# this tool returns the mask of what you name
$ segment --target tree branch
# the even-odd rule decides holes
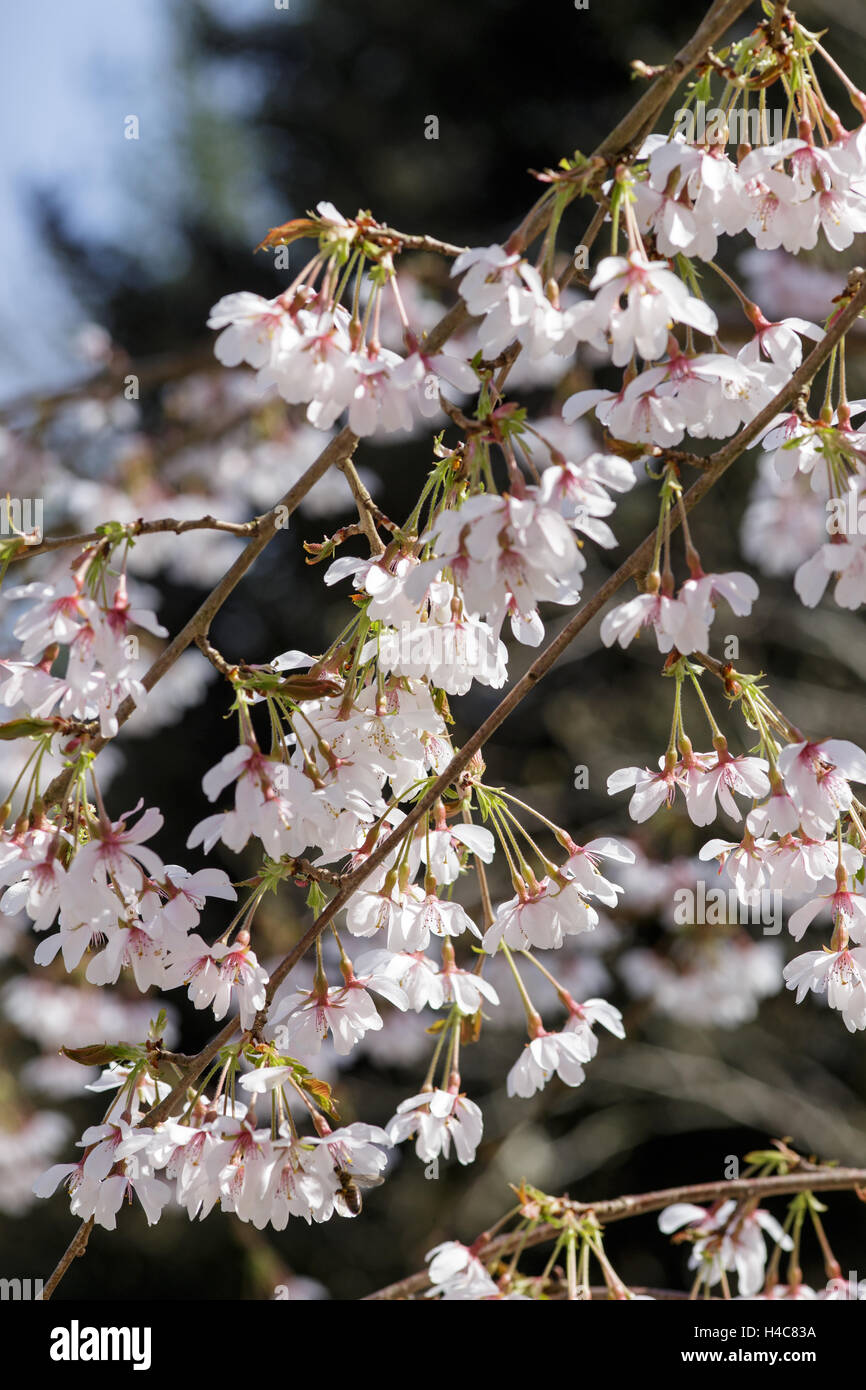
[[[591,1214],[602,1224],[655,1212],[675,1203],[685,1202],[699,1205],[732,1198],[757,1198],[762,1201],[777,1196],[791,1195],[805,1191],[858,1190],[866,1187],[866,1169],[827,1167],[761,1178],[723,1180],[659,1190],[591,1203],[562,1200],[563,1209],[577,1216]],[[528,1248],[556,1238],[561,1232],[561,1226],[543,1222],[531,1230],[517,1230],[498,1237],[481,1246],[477,1253],[479,1260],[488,1261],[506,1256],[519,1247]],[[420,1272],[368,1295],[364,1301],[383,1301],[407,1298],[431,1286],[427,1271]]]
[[[246,522],[233,522],[221,520],[207,515],[200,518],[188,519],[161,518],[148,521],[140,519],[132,523],[119,523],[131,539],[143,535],[171,532],[180,535],[190,531],[210,530],[228,533],[240,537],[258,536],[263,518],[258,517]],[[107,541],[106,535],[95,530],[91,532],[50,537],[31,546],[22,540],[21,547],[10,559],[14,563],[63,548],[77,546],[81,549]]]
[[[200,635],[206,635],[215,615],[255,561],[285,524],[314,485],[332,465],[350,457],[357,446],[358,436],[345,427],[326,447],[314,462],[270,511],[258,519],[259,530],[227,572],[180,631],[158,657],[144,676],[142,682],[146,690],[150,691],[174,664],[182,653]],[[47,808],[62,800],[72,780],[73,768],[58,774],[46,790],[44,802]],[[134,701],[129,697],[120,704],[117,713],[118,726],[122,726],[136,709]],[[90,742],[91,752],[98,753],[110,740],[100,734]]]
[[[655,121],[685,75],[692,70],[715,42],[749,7],[751,0],[716,0],[692,37],[646,91],[636,104],[593,153],[607,161],[635,152],[652,128]]]
[[[351,488],[357,509],[361,528],[367,538],[372,555],[378,556],[384,553],[385,547],[376,528],[376,515],[378,511],[368,490],[362,481],[351,460],[347,458],[338,463],[337,467],[344,475]]]
[[[82,1222],[54,1271],[43,1287],[41,1294],[37,1296],[41,1302],[49,1300],[74,1259],[85,1254],[90,1235],[94,1225],[94,1218],[90,1216],[88,1220]]]
[[[341,877],[339,889],[306,933],[272,973],[266,993],[265,1015],[277,988],[374,868],[378,867],[463,770],[477,752],[548,671],[566,648],[625,582],[645,568],[652,557],[655,535],[652,531],[566,625],[454,757],[445,770],[395,829],[355,871]],[[861,284],[825,335],[779,393],[749,425],[707,460],[707,470],[683,497],[685,509],[690,512],[769,423],[813,378],[836,344],[866,306],[866,284]],[[171,1093],[145,1116],[143,1122],[154,1126],[170,1116],[190,1085],[238,1031],[238,1020],[230,1020],[194,1059]],[[243,561],[253,544],[263,548],[268,539],[253,541],[238,561]],[[175,640],[175,644],[196,621],[197,614]],[[672,529],[679,525],[678,513],[671,513]],[[184,646],[198,634],[193,631]],[[93,743],[102,745],[106,740],[96,739]],[[729,1183],[724,1190],[733,1191]]]
[[[277,988],[356,889],[383,860],[467,765],[475,754],[554,663],[558,656],[627,579],[639,571],[652,551],[653,535],[647,538],[548,647],[454,758],[447,768],[399,826],[353,873],[343,876],[337,893],[272,975],[267,992],[265,1015]],[[270,513],[260,519],[262,528],[142,679],[146,689],[150,691],[191,642],[208,633],[213,617],[276,533],[275,514],[282,508],[289,516],[331,465],[351,458],[359,439],[346,427],[331,442]],[[748,6],[752,0],[716,0],[691,39],[594,153],[608,162],[637,146],[673,91],[709,47]],[[141,1124],[156,1125],[169,1116],[194,1081],[238,1030],[238,1020],[230,1020],[194,1059],[171,1093],[144,1117]],[[461,299],[425,337],[424,347],[431,355],[471,319]],[[749,435],[727,462],[715,462],[683,499],[689,510],[763,427],[758,423],[751,433],[743,430],[732,444]],[[519,230],[525,244],[545,229],[553,210],[549,203],[531,212]],[[48,807],[64,797],[73,777],[69,768],[53,780],[43,799]],[[136,707],[129,698],[117,709],[118,724],[124,724]],[[61,1262],[46,1286],[53,1292],[69,1264]],[[109,741],[99,736],[89,746],[96,753]],[[811,362],[830,337],[829,333],[806,361]],[[857,315],[852,312],[835,340]],[[596,213],[592,225],[597,231],[602,224]]]

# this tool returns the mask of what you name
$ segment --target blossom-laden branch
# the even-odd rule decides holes
[[[652,554],[654,535],[648,535],[559,633],[465,743],[393,833],[381,842],[355,871],[343,876],[338,890],[306,932],[273,970],[268,988],[268,1004],[279,987],[365,880],[400,846],[406,834],[456,782],[489,739],[554,665],[558,658],[628,580],[645,571]],[[686,510],[693,509],[769,421],[814,377],[838,340],[866,307],[866,286],[859,287],[831,330],[753,425],[745,428],[735,440],[707,460],[707,470],[685,495]],[[239,1029],[234,1019],[221,1030],[190,1064],[174,1091],[149,1112],[146,1123],[158,1125],[182,1102],[187,1091]]]
[[[529,1248],[561,1239],[563,1228],[589,1217],[602,1229],[611,1223],[684,1205],[692,1208],[728,1204],[733,1208],[755,1207],[769,1199],[806,1193],[853,1191],[866,1200],[866,1169],[803,1164],[797,1171],[750,1178],[734,1178],[675,1187],[589,1203],[574,1201],[567,1198],[551,1199],[556,1218],[554,1222],[538,1219],[544,1200],[520,1191],[522,1223],[518,1229],[492,1238],[483,1233],[469,1248],[473,1259],[488,1269],[505,1271],[508,1257]],[[428,1293],[432,1282],[430,1270],[421,1271],[366,1296],[366,1301],[410,1300]],[[637,1292],[609,1283],[601,1291],[605,1297],[630,1297]],[[513,1279],[514,1265],[508,1270],[508,1283]],[[855,1290],[846,1296],[858,1297]]]
[[[289,288],[271,302],[248,294],[227,295],[211,311],[218,358],[230,367],[245,362],[320,429],[348,410],[348,424],[256,528],[235,563],[139,683],[127,668],[124,643],[132,625],[166,636],[151,613],[130,608],[125,573],[110,570],[115,550],[134,538],[121,529],[82,554],[66,593],[30,585],[12,595],[39,601],[16,625],[24,662],[9,664],[6,692],[29,702],[33,716],[4,726],[3,737],[37,740],[26,803],[7,848],[20,876],[9,891],[43,930],[60,921],[36,951],[39,964],[60,952],[71,969],[89,952],[88,979],[103,984],[130,967],[140,987],[188,985],[191,1000],[223,1019],[234,999],[240,1010],[194,1059],[164,1053],[157,1023],[146,1043],[83,1050],[118,1090],[102,1124],[84,1133],[80,1163],[58,1166],[37,1185],[42,1196],[65,1180],[76,1213],[110,1227],[125,1193],[135,1191],[153,1221],[170,1195],[156,1172],[179,1165],[216,1142],[241,1174],[178,1186],[192,1212],[218,1199],[246,1221],[358,1213],[362,1182],[379,1180],[387,1147],[412,1136],[421,1159],[451,1152],[470,1162],[482,1136],[481,1110],[461,1091],[460,1048],[480,1036],[483,1007],[499,998],[483,975],[485,958],[502,953],[526,1013],[528,1042],[506,1079],[509,1095],[529,1096],[555,1075],[578,1086],[598,1046],[594,1026],[624,1037],[621,1014],[604,1000],[577,1001],[536,956],[597,925],[593,898],[612,906],[623,889],[605,878],[600,861],[632,862],[635,853],[612,839],[582,845],[505,789],[486,786],[480,749],[629,577],[642,591],[603,619],[602,641],[626,646],[641,627],[653,627],[675,690],[671,738],[659,773],[623,768],[609,780],[610,793],[634,785],[630,814],[640,821],[681,791],[694,824],[709,825],[720,808],[740,819],[732,793],[754,800],[742,842],[710,841],[701,856],[720,858],[744,894],[762,880],[764,855],[801,851],[791,831],[809,833],[815,883],[835,871],[834,934],[826,965],[806,956],[785,972],[791,989],[826,988],[851,1029],[866,1027],[866,967],[854,949],[866,910],[848,880],[862,863],[866,834],[849,781],[866,781],[866,754],[844,740],[806,741],[752,676],[725,672],[725,693],[760,739],[755,753],[733,757],[700,684],[715,607],[720,599],[747,614],[758,590],[750,576],[705,574],[687,515],[762,433],[799,448],[802,429],[820,430],[836,488],[860,469],[844,375],[844,336],[866,305],[866,285],[858,273],[823,329],[799,319],[772,325],[713,260],[718,236],[740,226],[763,238],[774,197],[781,241],[807,247],[821,229],[832,244],[860,222],[861,147],[826,104],[811,61],[817,42],[787,11],[718,55],[711,48],[746,3],[718,0],[693,38],[598,151],[540,176],[547,188],[505,245],[454,252],[461,303],[419,341],[407,314],[393,258],[418,245],[362,213],[349,220],[329,204],[268,234],[267,244],[313,237],[318,247]],[[253,836],[265,850],[259,874],[235,886],[219,871],[166,867],[144,843],[162,824],[156,810],[110,822],[91,762],[191,642],[230,684],[240,741],[202,781],[210,802],[235,783],[234,807],[200,821],[187,844],[241,850]],[[336,558],[325,583],[353,579],[353,617],[324,654],[285,653],[264,667],[229,661],[210,643],[210,626],[222,604],[316,481],[335,463],[348,481],[360,520],[310,551],[318,562],[350,535],[366,535],[369,559]],[[331,1088],[300,1063],[329,1033],[342,1054],[381,1023],[370,990],[400,1009],[444,1008],[422,1091],[402,1103],[386,1131],[356,1124],[338,1129]],[[507,678],[506,617],[517,641],[538,647],[545,633],[539,605],[579,602],[587,541],[612,547],[611,495],[635,484],[630,461],[645,458],[659,484],[658,526],[566,624],[457,752],[448,735],[448,699],[478,681],[498,690]],[[643,141],[679,80],[691,69],[722,75],[736,95],[782,82],[800,137],[732,160],[684,140]],[[612,449],[574,463],[504,390],[518,354],[569,356],[581,342],[608,351],[625,373],[621,392],[577,392],[562,408],[566,424],[594,407]],[[377,508],[351,460],[359,439],[431,416],[442,405],[463,438],[452,449],[438,436],[433,467],[411,516],[397,527]],[[316,919],[269,976],[258,963],[250,933],[260,901],[290,876],[305,883]],[[587,194],[598,204],[582,248],[587,251],[610,218],[611,250],[588,281],[592,299],[566,299],[574,265],[556,278],[557,230],[569,202]],[[598,1210],[544,1200],[531,1224],[564,1218],[569,1297],[577,1296],[579,1259],[598,1258],[608,1288],[619,1288],[601,1248]],[[697,263],[704,262],[732,288],[756,333],[736,359],[718,343],[718,320],[701,293]],[[561,1032],[548,1032],[520,972],[525,961],[539,967],[569,1017]],[[237,887],[251,890],[217,943],[194,933],[207,896],[235,900]],[[449,892],[472,856],[482,885],[483,933]],[[73,735],[74,763],[41,792],[41,762],[60,726]],[[686,731],[683,691],[693,689],[712,730],[713,752],[696,753]],[[483,873],[498,845],[516,896],[494,908]],[[735,1240],[716,1210],[696,1216],[696,1242]],[[344,908],[347,934],[388,944],[352,961],[334,924]],[[313,988],[282,991],[295,965],[315,946]],[[380,328],[389,303],[402,325],[404,356],[383,346]],[[452,940],[466,932],[482,939],[474,970],[460,967]],[[472,356],[442,349],[472,319],[480,346]],[[676,447],[685,436],[729,439],[705,459]],[[809,386],[829,361],[824,409],[809,418]],[[691,577],[676,588],[672,539],[679,528]],[[251,1147],[268,1168],[246,1189],[242,1171]],[[526,826],[525,812],[558,844],[556,863]],[[324,930],[333,938],[342,985],[329,983]],[[255,1129],[256,1096],[271,1102],[271,1131]],[[302,1137],[288,1111],[301,1102],[316,1132]],[[49,1293],[87,1238],[80,1232],[49,1284]],[[442,380],[477,404],[461,409],[444,395]],[[67,675],[52,674],[59,645],[70,648]],[[432,935],[441,939],[441,966],[424,955]],[[700,468],[699,480],[684,491],[681,466]],[[251,1099],[237,1112],[236,1081]],[[740,1224],[758,1216],[734,1202]],[[544,234],[534,265],[524,254]],[[801,337],[819,340],[804,360]]]
[[[267,514],[255,520],[255,537],[142,679],[145,690],[151,691],[198,634],[206,635],[215,616],[237,584],[330,466],[351,460],[359,439],[349,428],[344,428],[325,448],[294,485]],[[712,44],[749,6],[752,0],[715,0],[696,32],[591,157],[604,163],[625,156],[652,124],[674,90]],[[462,299],[425,337],[425,348],[430,355],[437,353],[471,318]],[[553,215],[553,207],[543,200],[533,208],[508,241],[518,248],[546,229]],[[48,806],[62,799],[70,781],[67,775],[62,773],[46,791],[45,801]],[[135,703],[127,699],[118,710],[118,725],[122,725],[134,711]],[[91,745],[91,752],[98,753],[107,740],[97,737]],[[596,233],[602,221],[594,219],[590,231]],[[589,235],[582,244],[589,245]]]
[[[258,519],[256,533],[220,581],[210,592],[193,615],[155,660],[142,679],[143,688],[150,692],[174,665],[185,650],[199,635],[206,636],[215,617],[231,594],[271,541],[285,529],[287,521],[297,509],[303,499],[332,466],[352,456],[359,439],[348,429],[344,429],[332,440],[298,480],[268,512]],[[45,791],[44,804],[49,807],[63,800],[71,781],[71,772],[65,770]],[[120,727],[131,717],[136,707],[134,699],[128,697],[117,710],[117,722]],[[90,743],[90,751],[96,755],[110,739],[98,734]]]
[[[240,581],[310,491],[331,466],[350,461],[359,439],[349,428],[343,428],[269,513],[255,520],[255,534],[248,546],[142,678],[144,689],[150,692],[199,634],[206,635],[216,614]],[[664,106],[671,93],[699,60],[709,46],[747,9],[752,0],[716,0],[693,36],[594,154],[593,158],[605,162],[625,154]],[[470,318],[462,299],[424,338],[427,353],[435,355]],[[553,206],[543,201],[535,206],[509,240],[518,247],[546,229],[553,215]],[[70,780],[69,774],[63,772],[45,792],[45,805],[55,804],[65,796]],[[118,709],[117,725],[125,723],[135,709],[135,702],[128,698]],[[97,754],[108,740],[99,736],[91,742],[90,751]],[[593,231],[602,224],[594,220]]]
[[[206,634],[215,616],[235,587],[301,502],[330,467],[351,459],[359,439],[346,427],[328,445],[268,514],[256,519],[254,539],[168,647],[160,655],[141,681],[150,692],[198,634]],[[752,0],[715,0],[690,41],[684,46],[592,156],[606,162],[622,157],[640,140],[645,129],[649,129],[673,91],[721,34],[748,8]],[[461,300],[425,337],[426,350],[433,355],[471,318]],[[509,240],[520,246],[546,229],[553,214],[553,207],[543,204],[534,208]],[[69,780],[62,776],[46,794],[47,805],[62,798]],[[124,723],[134,711],[134,702],[128,701],[118,710],[118,724]],[[105,741],[96,739],[90,751],[99,752]]]

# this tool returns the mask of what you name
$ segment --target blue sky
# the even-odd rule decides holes
[[[132,238],[152,256],[177,256],[179,248],[171,242],[171,218],[163,213],[188,195],[174,151],[176,141],[187,139],[186,117],[192,100],[198,109],[211,105],[219,118],[231,120],[245,105],[243,74],[222,68],[218,82],[204,69],[190,75],[180,65],[182,34],[178,24],[184,0],[30,0],[0,9],[0,43],[5,60],[0,89],[0,247],[4,272],[0,280],[0,401],[29,388],[64,384],[83,370],[72,350],[72,340],[82,318],[61,272],[36,237],[30,199],[34,189],[47,190],[58,198],[76,232],[105,242]],[[239,19],[258,13],[274,19],[273,0],[208,0],[223,17]],[[124,139],[124,119],[138,116],[140,140]],[[244,189],[246,210],[256,201],[254,188]],[[300,0],[283,17],[290,23],[300,10]]]
[[[37,187],[58,196],[77,230],[102,236],[130,234],[138,217],[149,221],[146,191],[151,160],[165,149],[174,116],[167,78],[173,59],[168,7],[162,0],[78,0],[74,6],[55,0],[33,0],[27,4],[3,9],[0,30],[5,70],[0,87],[0,128],[4,132],[0,152],[0,249],[5,271],[0,283],[0,398],[34,385],[63,382],[71,371],[82,370],[71,353],[71,338],[81,317],[64,284],[64,278],[35,235],[29,194]],[[138,114],[142,135],[138,143],[123,139],[125,115]],[[123,167],[136,158],[142,167],[139,198],[130,195],[134,181]]]

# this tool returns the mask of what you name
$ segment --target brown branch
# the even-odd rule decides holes
[[[354,497],[361,527],[369,543],[371,554],[377,556],[384,554],[385,548],[376,528],[376,517],[377,509],[369,492],[359,476],[351,460],[347,458],[339,462],[337,466],[347,479]]]
[[[200,518],[180,520],[172,518],[161,518],[148,521],[141,519],[131,523],[121,523],[125,534],[132,538],[142,535],[171,532],[180,535],[190,531],[209,530],[224,532],[241,537],[258,536],[263,518],[258,517],[244,523],[225,521],[207,515]],[[31,546],[22,540],[22,548],[11,558],[12,563],[63,548],[77,546],[81,549],[107,541],[104,533],[95,530],[91,532],[50,537]]]
[[[289,871],[291,876],[330,884],[338,887],[342,880],[342,875],[323,866],[316,866],[304,857],[296,857],[289,860]]]
[[[703,58],[706,51],[749,6],[753,0],[715,0],[695,34],[594,152],[595,157],[611,162],[627,155],[640,141],[680,82]],[[122,349],[115,349],[115,359],[106,368],[85,381],[41,397],[31,392],[6,402],[0,408],[0,423],[7,422],[21,410],[32,409],[42,416],[83,395],[105,397],[118,388],[129,374],[137,376],[142,386],[157,386],[197,370],[216,371],[210,344],[204,343],[183,354],[164,354],[135,364]],[[462,300],[448,312],[427,336],[425,346],[433,353],[470,320]],[[426,249],[449,256],[458,254],[464,249],[425,235],[404,234],[386,227],[377,230],[398,239],[409,249]],[[527,232],[536,235],[546,227],[551,210],[545,207],[527,226]],[[375,237],[376,229],[370,229],[370,235]]]
[[[194,639],[195,644],[206,658],[220,674],[233,683],[239,673],[239,667],[227,661],[218,650],[211,643],[205,634],[197,634]]]
[[[593,245],[602,229],[607,213],[604,205],[599,205],[578,245],[588,252]],[[579,283],[586,285],[590,282],[590,276],[584,272],[577,269],[572,260],[559,280],[559,288],[560,292],[575,280]]]
[[[282,510],[290,516],[307,493],[331,465],[352,457],[359,438],[345,426],[269,514],[259,519],[260,530],[212,592],[142,678],[146,690],[150,691],[199,633],[207,633],[215,614],[276,533],[274,515]],[[648,117],[651,122],[684,75],[693,67],[705,49],[747,8],[751,0],[716,0],[690,42],[676,56],[670,66],[676,70],[676,79],[668,82],[668,70],[657,79],[594,154],[601,158],[610,158],[624,151]],[[462,300],[448,311],[425,339],[425,350],[432,355],[470,319]],[[550,204],[532,211],[519,231],[526,242],[544,230],[553,212]],[[57,776],[47,790],[44,800],[47,807],[63,799],[73,778],[71,768]],[[126,722],[136,706],[128,697],[117,710],[118,726]],[[98,753],[108,740],[100,735],[91,742],[90,751]],[[598,230],[601,224],[594,216],[591,226]]]
[[[782,38],[782,30],[783,22],[787,17],[789,12],[787,8],[786,0],[775,0],[773,14],[770,25],[770,37],[771,43],[774,48],[778,49]]]
[[[366,239],[374,242],[394,240],[404,249],[424,250],[455,258],[470,248],[463,246],[456,246],[425,234],[407,234],[390,227],[381,225],[373,228],[365,228],[364,234]]]
[[[762,1178],[734,1179],[677,1187],[601,1201],[597,1203],[562,1201],[563,1209],[577,1216],[591,1214],[602,1224],[655,1212],[675,1203],[686,1202],[698,1205],[733,1198],[757,1198],[761,1200],[808,1191],[855,1190],[866,1188],[866,1168],[836,1168],[827,1166],[819,1169],[810,1167],[805,1171]],[[519,1247],[528,1248],[556,1238],[561,1232],[561,1224],[542,1223],[531,1230],[515,1230],[489,1241],[476,1252],[480,1260],[489,1261],[506,1256]],[[429,1287],[430,1281],[427,1271],[420,1272],[368,1295],[364,1301],[382,1301],[407,1298]]]
[[[268,1006],[275,991],[372,870],[382,862],[468,765],[473,757],[540,680],[579,633],[628,579],[639,573],[651,559],[655,537],[654,531],[642,542],[578,613],[571,619],[469,739],[401,823],[356,870],[342,877],[340,888],[300,940],[275,969],[267,990]],[[866,305],[866,286],[862,286],[784,388],[752,422],[707,461],[707,470],[684,496],[685,510],[691,510],[777,413],[814,377],[836,343]],[[171,1105],[182,1096],[187,1085],[197,1077],[223,1044],[230,1040],[239,1025],[230,1021],[208,1047],[200,1065],[181,1081],[161,1105],[170,1107],[159,1117],[169,1114]],[[678,516],[672,515],[672,526],[678,526]],[[157,1123],[154,1111],[148,1122]]]
[[[265,1016],[276,989],[356,889],[430,807],[580,631],[624,581],[640,569],[654,540],[651,535],[552,643],[470,739],[402,823],[353,873],[343,876],[337,893],[290,953],[282,960],[268,984]],[[359,439],[346,427],[339,433],[261,523],[263,527],[142,679],[149,691],[197,636],[207,634],[214,615],[276,533],[275,514],[282,509],[288,516],[331,465],[351,458]],[[683,77],[694,67],[703,53],[752,2],[748,0],[715,0],[693,37],[594,153],[601,159],[617,158],[638,143]],[[169,1116],[195,1080],[236,1032],[239,1022],[230,1020],[196,1057],[170,1094],[144,1117],[142,1123],[156,1125]],[[427,353],[434,354],[471,319],[461,299],[423,340]],[[534,208],[518,231],[525,245],[545,229],[553,211],[551,203]],[[53,780],[44,797],[46,807],[64,798],[74,771],[69,768]],[[125,723],[136,706],[127,698],[117,710],[118,725]],[[686,494],[686,506],[695,505],[690,496],[709,478],[709,472]],[[48,1283],[53,1291],[66,1269],[58,1266]],[[91,751],[97,752],[109,741],[100,736],[91,741]],[[597,234],[602,221],[595,215],[591,225]]]
[[[340,888],[297,944],[275,968],[268,986],[266,1011],[275,991],[372,870],[377,868],[466,767],[489,738],[549,670],[565,649],[626,581],[647,567],[653,552],[655,533],[651,533],[550,643],[523,676],[464,745],[396,829],[354,871],[342,877]],[[774,400],[727,445],[709,458],[707,470],[685,495],[684,504],[687,511],[692,509],[775,415],[812,379],[838,340],[866,304],[866,286],[862,286],[844,310],[838,315],[835,323]],[[201,1065],[190,1071],[161,1105],[170,1107],[159,1118],[163,1118],[224,1043],[229,1041],[239,1025],[229,1022],[209,1047]],[[673,528],[680,524],[676,512],[671,518]]]
[[[54,1271],[44,1285],[42,1290],[38,1297],[41,1302],[49,1300],[74,1259],[85,1254],[90,1235],[94,1225],[94,1217],[82,1222]]]
[[[653,530],[563,628],[469,739],[394,831],[373,852],[362,866],[344,877],[341,889],[272,976],[273,989],[281,982],[371,870],[379,865],[458,777],[478,751],[549,670],[568,646],[625,582],[649,566],[656,538]],[[818,371],[842,335],[866,305],[866,285],[861,287],[793,377],[759,415],[726,445],[708,458],[706,470],[682,498],[687,512],[696,506],[753,440]],[[671,517],[672,528],[680,523],[676,512]]]
[[[667,67],[660,73],[631,110],[599,146],[594,154],[608,161],[625,156],[637,150],[685,75],[697,65],[710,47],[748,8],[752,0],[716,0],[693,36]]]

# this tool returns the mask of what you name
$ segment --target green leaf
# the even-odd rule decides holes
[[[84,1066],[104,1066],[113,1061],[128,1061],[140,1059],[141,1049],[124,1043],[112,1044],[103,1043],[82,1046],[78,1048],[61,1047],[60,1052],[70,1059]]]
[[[24,717],[16,719],[0,724],[0,740],[9,741],[27,737],[36,737],[49,733],[57,732],[57,722]]]

